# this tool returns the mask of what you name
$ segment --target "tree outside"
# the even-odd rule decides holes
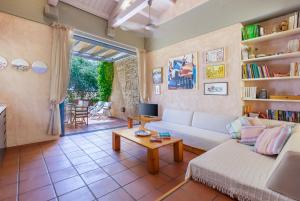
[[[81,57],[73,56],[71,61],[70,78],[69,86],[68,91],[68,96],[67,98],[69,102],[74,102],[75,99],[87,99],[92,102],[96,102],[99,100],[103,101],[107,101],[111,95],[112,91],[113,73],[113,63],[88,60]]]

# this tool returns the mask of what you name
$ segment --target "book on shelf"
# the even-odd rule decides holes
[[[271,77],[270,72],[267,65],[266,64],[260,65],[255,64],[257,63],[253,63],[251,64],[243,64],[242,67],[242,75],[243,79],[267,78]]]
[[[300,112],[298,111],[292,111],[276,110],[268,109],[266,110],[267,116],[267,118],[273,120],[286,121],[291,122],[300,123]]]

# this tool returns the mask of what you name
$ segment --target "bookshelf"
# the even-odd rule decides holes
[[[300,12],[294,12],[286,15],[254,23],[259,25],[257,29],[260,34],[262,26],[264,31],[264,35],[255,38],[247,39],[241,41],[242,51],[241,67],[242,71],[241,79],[242,83],[242,95],[243,109],[244,113],[263,113],[269,115],[269,111],[279,111],[288,113],[292,111],[300,114],[300,100],[286,99],[270,99],[269,96],[272,95],[300,96],[300,83],[300,48],[296,51],[288,51],[288,44],[290,40],[300,40]],[[293,26],[289,26],[288,30],[282,31],[276,28],[281,26],[283,22],[291,22],[290,18],[295,16]],[[266,89],[268,98],[266,99],[262,99],[258,98],[259,90]],[[244,86],[247,90],[255,88],[253,93],[245,93]],[[244,57],[245,45],[248,52],[248,57]],[[248,25],[244,25],[245,28],[242,33],[244,39],[245,37],[245,31]],[[267,56],[258,57],[265,54]],[[299,114],[297,118],[300,118]],[[295,63],[296,67],[293,66]]]

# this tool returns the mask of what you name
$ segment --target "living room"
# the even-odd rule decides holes
[[[0,8],[0,69],[0,200],[194,200],[284,200],[300,200],[298,189],[300,178],[297,174],[300,168],[300,90],[298,86],[300,74],[299,60],[300,14],[300,2],[296,0],[241,1],[203,0],[102,0],[95,1],[60,0],[1,0]],[[88,62],[94,62],[94,80],[98,80],[99,87],[95,92],[95,97],[70,97],[67,91],[75,89],[69,82],[76,74],[72,73],[72,56]],[[81,132],[70,135],[64,135],[66,123]],[[116,126],[102,126],[108,122],[113,119],[119,122]],[[73,106],[69,111],[63,108],[68,104]],[[99,121],[96,126],[91,125],[91,121]]]

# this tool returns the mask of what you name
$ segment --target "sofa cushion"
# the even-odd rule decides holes
[[[237,143],[236,140],[229,140],[216,147],[196,158],[190,161],[186,174],[186,179],[191,177],[195,180],[217,189],[224,193],[237,198],[240,200],[250,200],[257,201],[261,200],[266,201],[288,201],[292,200],[276,192],[269,190],[265,185],[269,173],[275,161],[274,157],[270,157],[259,154],[252,151],[250,146]]]
[[[242,143],[248,145],[255,145],[257,139],[262,132],[266,127],[267,126],[243,126],[241,129],[241,138],[240,143]]]
[[[272,174],[268,181],[266,186],[270,189],[277,192],[287,196],[296,200],[300,200],[300,190],[299,192],[300,182],[299,172],[300,168],[300,152],[287,151],[284,155],[282,159]]]
[[[279,154],[289,137],[290,137],[292,129],[290,126],[276,126],[278,127],[268,128],[264,129],[264,130],[257,139],[256,143],[255,144],[255,151],[262,154],[269,155],[275,155]]]
[[[218,132],[207,130],[197,128],[193,127],[176,124],[168,122],[161,121],[148,123],[144,127],[150,130],[154,130],[160,132],[170,132],[171,136],[177,137],[183,139],[183,143],[189,146],[205,150],[208,150],[230,139],[230,136],[226,134]]]
[[[172,109],[165,109],[163,113],[162,120],[166,122],[174,123],[182,125],[190,126],[192,121],[193,115],[194,112],[190,111],[184,111]]]
[[[199,112],[194,112],[192,123],[192,127],[196,127],[201,129],[210,130],[223,133],[228,133],[226,126],[228,124],[237,118],[238,117],[227,115],[229,116],[223,115],[219,115],[207,113]]]

